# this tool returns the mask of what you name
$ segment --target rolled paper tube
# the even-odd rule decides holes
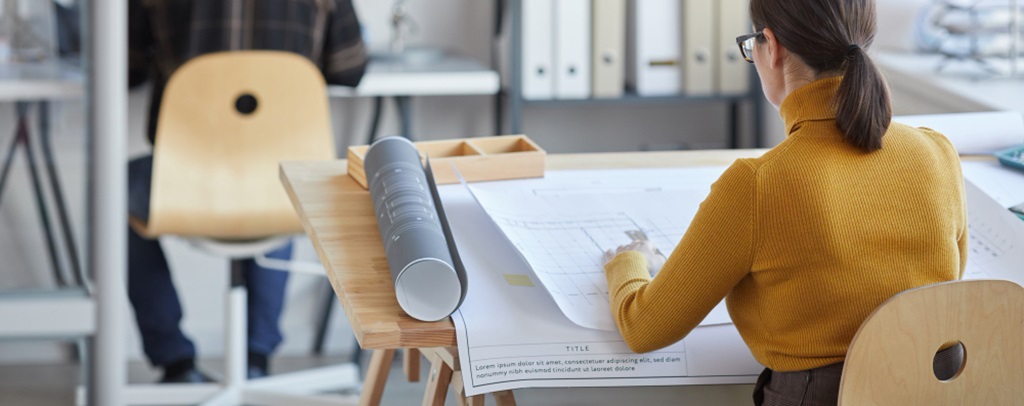
[[[413,143],[402,137],[386,137],[375,142],[367,151],[364,166],[375,214],[400,307],[413,318],[425,321],[442,320],[456,310],[465,295],[464,276],[460,278],[461,264],[454,261],[440,213],[418,151]]]

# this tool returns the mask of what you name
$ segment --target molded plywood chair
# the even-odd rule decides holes
[[[876,405],[1019,405],[1024,397],[1024,288],[1010,281],[971,280],[942,283],[918,288],[898,294],[883,304],[863,323],[851,344],[843,371],[839,404],[845,406]],[[958,341],[964,345],[965,355],[960,371],[949,380],[940,381],[933,372],[933,357],[943,344]]]
[[[170,80],[163,96],[155,145],[149,222],[131,218],[130,223],[140,234],[151,238],[166,235],[184,236],[199,247],[232,259],[232,280],[226,315],[225,354],[227,364],[223,385],[189,385],[185,388],[174,388],[167,385],[144,385],[129,393],[130,404],[150,403],[169,404],[325,404],[323,397],[300,396],[305,392],[342,389],[346,381],[358,386],[358,370],[351,365],[304,372],[299,376],[278,375],[246,382],[246,296],[239,259],[257,257],[303,230],[278,177],[279,161],[335,159],[325,82],[319,70],[306,58],[291,53],[267,51],[247,51],[210,54],[193,59],[177,70]]]

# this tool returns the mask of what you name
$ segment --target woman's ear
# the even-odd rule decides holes
[[[764,28],[763,33],[765,40],[763,47],[767,54],[769,66],[772,70],[775,70],[781,68],[783,62],[785,49],[780,45],[771,28]]]

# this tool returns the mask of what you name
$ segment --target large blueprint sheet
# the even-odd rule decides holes
[[[630,231],[641,230],[665,256],[670,254],[680,240],[699,206],[709,193],[711,185],[727,167],[717,167],[581,171],[550,171],[545,178],[497,182],[475,183],[469,186],[474,196],[512,245],[516,247],[563,313],[576,324],[584,327],[612,331],[616,330],[609,306],[608,289],[601,261],[602,252],[631,242]],[[703,321],[702,325],[725,324],[731,322],[723,304],[719,304]]]
[[[727,324],[699,327],[682,341],[661,350],[645,354],[635,354],[628,348],[618,332],[580,327],[567,318],[521,256],[462,185],[439,186],[452,230],[470,276],[470,289],[462,306],[452,317],[456,330],[465,387],[469,395],[526,387],[623,386],[752,383],[763,367],[755,361],[733,325]]]

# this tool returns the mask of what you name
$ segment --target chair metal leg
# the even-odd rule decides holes
[[[395,96],[395,100],[399,115],[401,136],[410,140],[414,139],[412,132],[412,100],[410,96]]]
[[[330,283],[325,283],[326,289],[325,299],[322,305],[321,312],[313,348],[314,355],[323,355],[323,349],[328,329],[330,319],[333,307],[336,300],[335,295]]]
[[[241,387],[246,379],[247,349],[247,294],[245,282],[245,265],[243,260],[233,259],[230,264],[230,283],[226,309],[225,320],[227,327],[224,346],[225,356],[225,386],[230,387]]]
[[[376,140],[379,128],[379,125],[381,117],[383,104],[383,97],[381,96],[374,97],[371,124],[369,132],[368,144],[372,144]]]

